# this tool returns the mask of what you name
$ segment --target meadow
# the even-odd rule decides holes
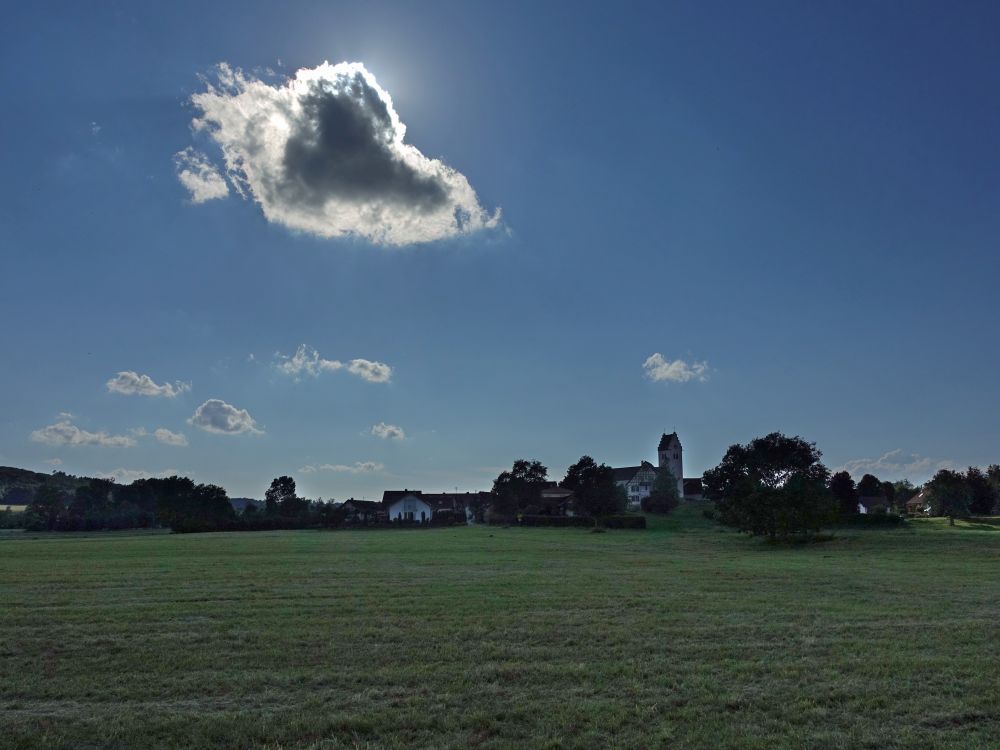
[[[579,529],[510,529],[479,527],[396,531],[296,531],[214,534],[8,534],[0,538],[0,745],[6,748],[649,748],[996,748],[1000,720],[1000,526],[927,520],[890,530],[837,530],[831,542],[777,547],[722,529],[702,517],[698,507],[683,507],[671,518],[651,518],[650,530],[594,533]]]

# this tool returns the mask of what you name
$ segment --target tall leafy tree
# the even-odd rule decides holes
[[[871,474],[866,473],[858,483],[857,488],[858,497],[880,497],[883,495],[882,490],[882,483],[878,478]]]
[[[856,515],[858,511],[858,493],[854,480],[847,471],[834,473],[830,480],[829,489],[837,503],[839,517],[846,518]]]
[[[621,495],[614,481],[612,468],[604,464],[598,465],[592,457],[585,455],[568,468],[566,477],[561,483],[562,487],[572,490],[576,498],[577,507],[593,517],[596,525],[603,516],[611,515],[622,510]]]
[[[772,538],[814,533],[835,515],[835,504],[827,486],[829,471],[820,461],[821,455],[815,444],[798,437],[788,437],[777,432],[742,445],[735,444],[728,449],[720,465],[704,473],[703,482],[708,497],[714,500],[721,521],[754,535],[766,535]]]
[[[919,488],[913,485],[909,480],[905,479],[893,482],[894,494],[894,500],[897,508],[905,511],[905,506],[908,501],[918,494]]]
[[[993,509],[990,511],[995,514],[1000,514],[1000,465],[996,464],[992,464],[988,468],[986,472],[987,479],[991,486],[995,499]]]
[[[526,506],[537,504],[547,480],[547,468],[540,461],[520,459],[514,462],[511,470],[502,472],[495,480],[492,491],[492,503],[493,513],[510,519]]]
[[[269,516],[285,515],[282,512],[283,507],[288,508],[290,504],[294,504],[296,496],[296,485],[294,479],[288,476],[282,476],[274,479],[265,494],[265,513]]]
[[[884,481],[881,484],[881,490],[882,494],[886,499],[888,507],[891,508],[895,506],[895,486],[892,482]]]
[[[995,490],[989,479],[987,474],[977,467],[970,466],[965,475],[965,479],[969,493],[969,511],[971,515],[980,516],[991,514],[996,502]]]
[[[967,517],[969,513],[970,494],[968,485],[963,474],[950,470],[942,469],[927,483],[926,488],[929,492],[933,509],[936,515],[949,517],[949,524],[953,526],[956,517]]]

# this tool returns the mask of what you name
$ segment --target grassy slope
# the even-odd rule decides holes
[[[249,534],[44,536],[0,539],[0,726],[2,747],[512,747],[955,747],[986,747],[1000,735],[1000,529],[920,521],[907,530],[839,532],[836,542],[776,549],[708,525],[692,507],[644,532],[476,528],[383,532],[282,532]]]

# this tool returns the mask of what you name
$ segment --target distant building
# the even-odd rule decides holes
[[[931,511],[930,499],[926,490],[921,490],[920,492],[905,503],[906,511],[907,515],[929,515]]]
[[[345,523],[362,524],[374,523],[380,519],[380,515],[383,511],[382,503],[375,501],[357,500],[352,498],[341,504],[341,509],[345,511]]]
[[[613,478],[616,484],[624,489],[629,506],[637,509],[643,499],[649,496],[657,475],[657,469],[649,461],[644,461],[638,466],[613,468]]]
[[[455,493],[427,493],[422,491],[405,489],[401,490],[388,490],[383,493],[382,508],[389,521],[430,522],[435,515],[443,513],[451,514],[460,519],[468,519],[470,510],[474,504],[483,502],[483,496],[489,497],[489,493],[477,492]]]
[[[642,500],[649,496],[659,471],[665,469],[669,470],[676,480],[679,497],[690,500],[702,500],[701,479],[684,479],[683,474],[683,450],[677,432],[663,434],[657,447],[658,465],[654,467],[649,461],[643,461],[637,466],[613,468],[615,483],[625,490],[630,509],[638,509],[641,505]]]

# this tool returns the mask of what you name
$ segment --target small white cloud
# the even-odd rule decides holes
[[[487,213],[466,177],[437,159],[430,159],[404,140],[406,131],[389,96],[362,63],[343,63],[299,69],[294,77],[271,83],[224,64],[218,65],[215,82],[206,82],[206,90],[191,97],[191,104],[201,113],[192,123],[194,129],[207,132],[220,148],[227,176],[239,194],[257,203],[268,221],[326,238],[357,236],[378,244],[395,246],[433,241],[498,226],[501,212]],[[203,156],[190,168],[191,178],[202,180]],[[207,167],[214,184],[225,184],[214,168]]]
[[[90,128],[92,135],[96,136],[101,132],[102,126],[96,122],[91,122]]]
[[[67,412],[59,412],[57,416],[58,420],[72,420],[75,416],[71,413]]]
[[[247,410],[238,408],[218,399],[209,399],[199,406],[187,423],[211,433],[232,435],[245,433],[258,434],[263,434],[263,430],[259,429]]]
[[[405,431],[400,427],[382,422],[371,427],[371,434],[376,437],[387,440],[390,439],[396,439],[401,440],[405,438]]]
[[[221,199],[227,197],[229,193],[228,185],[218,170],[208,159],[205,155],[189,147],[173,155],[178,179],[189,192],[191,202],[197,204],[203,203],[215,199]]]
[[[667,381],[672,382],[687,382],[692,380],[707,381],[708,365],[706,361],[689,363],[681,359],[671,361],[666,359],[659,353],[654,353],[644,362],[643,367],[646,377],[655,382]]]
[[[913,453],[904,453],[900,448],[886,452],[877,458],[864,458],[852,460],[845,463],[840,470],[846,471],[858,479],[866,473],[872,474],[884,481],[892,481],[906,479],[921,481],[928,479],[939,470],[953,468],[955,464],[949,460],[935,459]]]
[[[184,447],[188,445],[188,441],[186,437],[183,433],[175,432],[165,428],[159,428],[154,431],[153,435],[158,442],[171,446]]]
[[[133,447],[137,442],[131,437],[120,435],[111,435],[105,432],[91,432],[80,429],[67,420],[62,420],[56,423],[34,431],[30,435],[30,440],[53,446],[90,446],[113,447]]]
[[[121,371],[107,381],[106,386],[109,392],[127,395],[140,395],[152,397],[160,397],[173,398],[191,389],[191,385],[180,381],[159,385],[148,375],[141,375],[133,371]]]
[[[295,376],[306,374],[316,377],[322,372],[330,372],[342,369],[344,364],[336,360],[330,360],[322,358],[317,350],[302,343],[298,348],[293,356],[288,356],[276,353],[277,361],[275,365],[279,371],[286,375]]]
[[[360,377],[365,380],[370,382],[381,383],[388,382],[392,374],[392,368],[384,363],[362,359],[353,359],[349,364],[347,370],[351,373]]]
[[[327,463],[318,465],[307,465],[299,468],[299,473],[314,473],[318,471],[325,471],[356,474],[367,473],[372,473],[382,471],[384,467],[381,463],[367,461],[365,462],[356,462],[350,465],[342,464],[331,464]]]
[[[393,370],[390,366],[380,362],[363,359],[355,359],[346,364],[340,361],[323,358],[315,348],[302,344],[292,356],[276,353],[275,367],[284,374],[297,378],[303,375],[317,377],[324,372],[335,372],[346,368],[348,372],[369,382],[382,383],[390,381]]]

